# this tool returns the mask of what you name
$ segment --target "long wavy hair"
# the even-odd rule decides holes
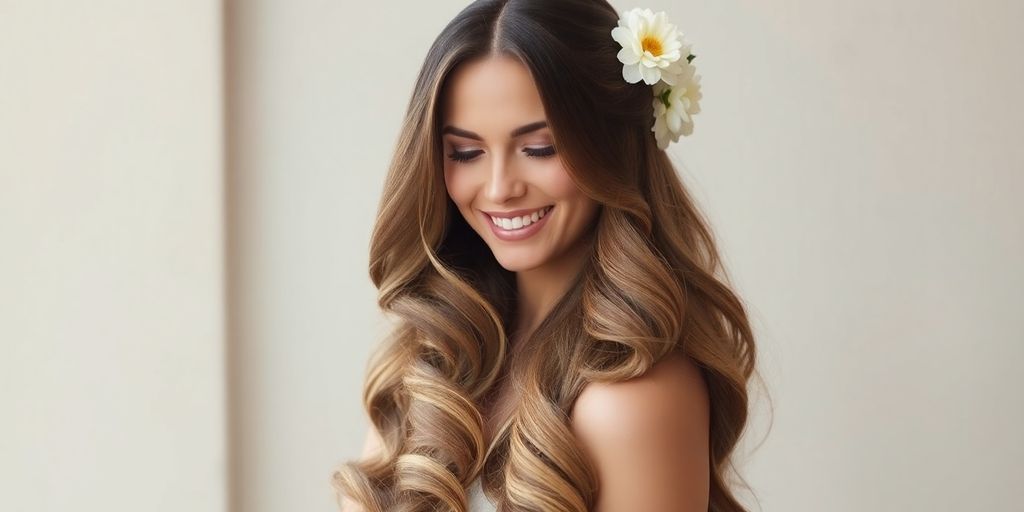
[[[373,457],[341,464],[331,476],[334,489],[370,511],[467,511],[467,487],[479,476],[486,494],[504,511],[587,511],[595,505],[596,472],[569,428],[568,413],[586,383],[619,381],[639,376],[672,351],[681,351],[700,367],[710,392],[710,511],[745,511],[730,489],[730,457],[749,418],[747,383],[755,370],[755,344],[744,306],[728,285],[713,236],[665,152],[658,149],[650,129],[654,115],[650,87],[624,82],[611,31],[620,16],[605,0],[477,0],[457,15],[433,42],[417,78],[385,184],[371,241],[369,275],[379,292],[378,305],[398,322],[369,362],[363,396],[365,408],[384,445]],[[460,63],[495,55],[516,57],[532,72],[562,163],[581,190],[601,204],[596,220],[588,234],[586,263],[569,290],[518,350],[510,350],[509,339],[516,308],[514,274],[501,267],[481,238],[469,227],[445,191],[440,123],[446,80]],[[500,378],[508,377],[519,403],[487,447],[481,406]]]

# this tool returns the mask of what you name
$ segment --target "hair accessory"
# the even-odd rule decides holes
[[[624,13],[611,33],[612,38],[622,46],[616,57],[623,63],[622,76],[630,84],[641,82],[652,86],[655,123],[650,130],[655,134],[659,149],[665,150],[670,142],[676,142],[681,135],[691,135],[693,128],[692,115],[700,112],[699,100],[701,99],[700,78],[691,62],[696,56],[690,52],[691,46],[676,26],[668,22],[664,12],[653,13],[650,9],[635,8]]]

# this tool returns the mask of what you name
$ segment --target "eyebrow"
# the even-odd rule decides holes
[[[533,122],[515,129],[511,132],[510,137],[514,138],[540,129],[548,126],[547,122],[542,120],[542,121]],[[459,136],[481,141],[484,139],[481,136],[473,132],[455,127],[451,125],[446,125],[442,131],[442,135],[449,133]]]

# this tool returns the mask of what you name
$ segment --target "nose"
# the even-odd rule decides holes
[[[502,154],[492,159],[492,167],[488,182],[486,185],[486,195],[488,200],[496,204],[504,203],[514,198],[522,196],[525,192],[525,186],[515,165],[508,163],[508,158]]]

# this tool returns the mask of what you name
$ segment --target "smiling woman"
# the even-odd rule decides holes
[[[651,84],[625,81],[617,40],[629,41],[621,31],[611,37],[619,16],[607,2],[588,0],[488,0],[471,3],[436,38],[419,74],[381,201],[371,245],[370,271],[382,309],[399,317],[398,327],[376,353],[367,377],[363,400],[372,423],[363,458],[340,466],[333,479],[345,512],[454,510],[561,511],[745,511],[726,482],[729,458],[747,420],[747,381],[755,370],[754,340],[742,303],[721,277],[717,250],[705,220],[692,202],[662,146],[676,130],[689,130],[678,117],[652,135],[651,118],[665,113],[652,98]],[[689,74],[668,75],[680,65],[682,44],[644,45],[667,53],[649,62],[664,69],[636,71],[646,79],[662,76],[681,81]],[[648,39],[672,35],[662,16]],[[631,17],[627,25],[638,31],[649,26]],[[689,103],[672,115],[687,116],[695,110]]]
[[[442,122],[443,143],[447,154],[444,170],[447,193],[467,223],[485,242],[502,267],[517,274],[518,284],[566,281],[555,276],[573,276],[584,260],[570,251],[591,228],[598,209],[598,202],[587,195],[576,185],[558,156],[552,131],[546,120],[543,102],[527,67],[519,59],[498,55],[466,63],[451,74],[443,97]],[[520,296],[520,301],[538,305],[544,302],[545,296]],[[525,291],[545,290],[546,286],[527,286]],[[527,309],[535,321],[539,315]],[[458,127],[473,127],[472,131]]]

